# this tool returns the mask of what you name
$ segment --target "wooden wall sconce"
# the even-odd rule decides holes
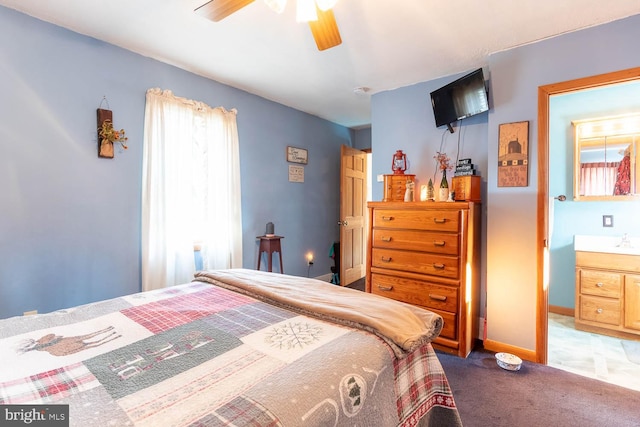
[[[128,148],[127,143],[128,138],[125,134],[124,129],[116,130],[113,125],[112,115],[113,115],[111,110],[97,108],[98,140],[98,156],[104,158],[114,158],[114,144],[119,143],[125,151]]]
[[[113,115],[111,110],[97,108],[98,140],[98,156],[104,158],[114,158],[114,146],[113,142],[103,138],[100,135],[100,131],[107,120],[113,123],[112,119]]]

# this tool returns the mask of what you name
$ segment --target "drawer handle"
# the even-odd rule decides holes
[[[393,286],[384,286],[378,285],[378,289],[382,291],[391,291],[393,290]]]
[[[447,297],[445,296],[439,295],[429,294],[429,298],[433,299],[434,300],[445,302],[447,299]]]
[[[392,258],[390,257],[388,257],[382,256],[381,259],[382,262],[387,262],[385,263],[391,262]]]
[[[392,239],[392,237],[388,236],[385,236],[381,237],[381,240],[385,242],[390,242]]]
[[[597,282],[599,283],[596,283],[596,287],[600,287],[600,288],[604,286],[605,285],[601,282]]]
[[[442,218],[434,218],[434,222],[440,224],[444,224],[446,221],[446,219]]]
[[[603,309],[601,308],[599,308],[595,311],[599,314],[601,314],[603,311]]]
[[[391,221],[395,218],[392,216],[382,216],[382,220],[385,221]]]
[[[445,265],[441,263],[434,263],[433,266],[436,269],[445,269]]]
[[[433,242],[434,246],[438,246],[442,247],[445,246],[445,241],[435,241]]]

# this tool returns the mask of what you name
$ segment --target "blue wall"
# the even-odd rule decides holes
[[[416,175],[416,188],[434,178],[439,182],[441,177],[437,169],[434,157],[437,151],[446,152],[453,161],[458,153],[459,158],[472,158],[479,175],[484,176],[487,170],[487,113],[482,114],[463,120],[452,135],[445,127],[436,128],[429,96],[430,92],[450,82],[463,75],[461,74],[375,94],[372,98],[372,147],[374,152],[372,170],[373,176],[392,173],[391,164],[393,155],[399,148],[406,154],[409,164],[408,173]],[[373,200],[381,200],[383,196],[383,184],[375,181],[373,189]]]
[[[257,261],[256,236],[263,234],[267,221],[275,222],[277,234],[283,235],[283,257],[285,273],[307,276],[306,252],[316,253],[310,276],[330,273],[329,247],[338,237],[340,144],[352,145],[353,131],[346,128],[114,46],[35,19],[0,6],[0,193],[3,197],[0,218],[0,318],[34,309],[43,312],[140,291],[140,230],[142,146],[145,90],[155,87],[171,90],[178,96],[199,100],[208,104],[238,110],[242,189],[244,267],[255,268]],[[110,160],[97,158],[96,111],[105,95],[117,128],[124,128],[129,138],[129,149]],[[309,149],[304,183],[289,183],[285,150],[288,145]]]
[[[363,128],[355,131],[354,142],[354,148],[362,150],[367,149],[371,149],[372,145],[372,132],[371,127]]]
[[[574,145],[572,121],[593,118],[611,116],[633,112],[640,112],[640,82],[625,84],[555,96],[550,99],[549,130],[549,163],[550,195],[555,196],[562,194],[567,195],[567,201],[561,202],[555,201],[553,205],[553,231],[550,248],[551,252],[550,272],[549,305],[571,308],[575,308],[575,253],[573,247],[574,234],[620,236],[624,233],[634,236],[640,236],[640,222],[637,218],[640,213],[640,201],[573,201],[573,181]],[[614,226],[609,228],[602,227],[602,218],[604,214],[614,216]]]

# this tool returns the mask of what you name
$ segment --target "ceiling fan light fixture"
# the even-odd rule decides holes
[[[297,0],[296,14],[296,18],[297,22],[306,22],[315,21],[318,19],[316,9],[316,5],[315,0]]]
[[[286,6],[287,0],[264,0],[264,1],[270,9],[279,14],[283,13],[284,10]]]
[[[323,11],[326,11],[333,8],[336,4],[338,0],[316,0],[316,3],[319,9]]]

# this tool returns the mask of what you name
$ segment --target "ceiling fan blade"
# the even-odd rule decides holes
[[[317,21],[309,21],[309,26],[317,46],[318,50],[322,51],[336,46],[341,44],[342,42],[335,18],[332,10],[323,11],[317,9],[318,18]]]
[[[210,20],[217,22],[248,5],[256,0],[212,0],[194,10],[196,13]]]

